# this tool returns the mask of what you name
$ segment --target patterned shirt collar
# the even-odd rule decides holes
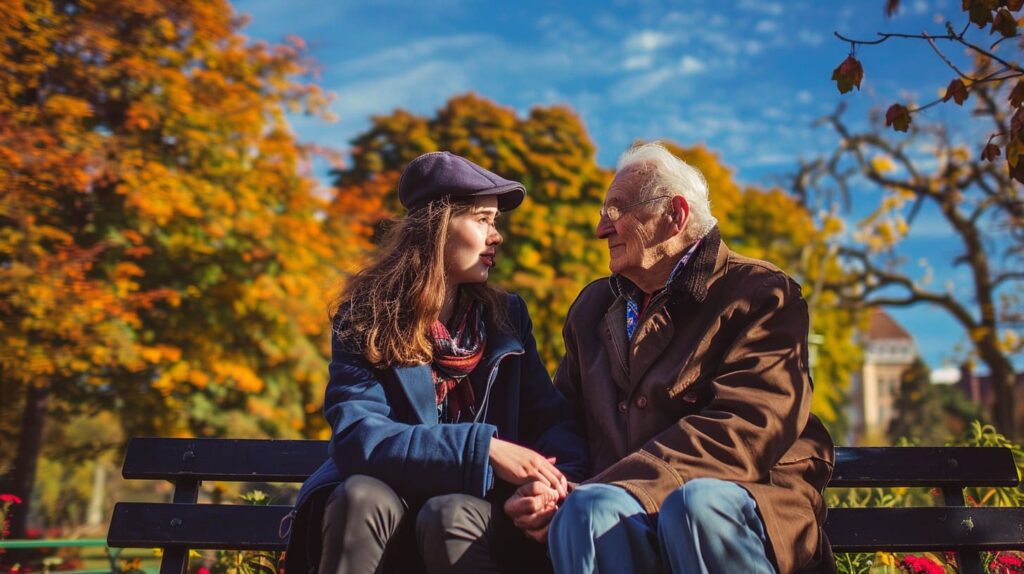
[[[613,292],[626,298],[626,327],[627,337],[631,340],[640,319],[640,303],[645,297],[643,291],[630,281],[619,274],[614,274],[611,281]],[[698,240],[686,251],[674,267],[662,289],[663,290],[672,284],[682,274],[682,270],[695,252],[702,240]]]

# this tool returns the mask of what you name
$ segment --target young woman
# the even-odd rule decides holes
[[[546,564],[544,547],[527,539],[504,514],[501,506],[517,486],[537,482],[553,503],[566,494],[567,482],[580,480],[586,471],[586,447],[565,400],[555,389],[537,353],[530,320],[523,300],[486,284],[503,239],[494,226],[499,213],[518,207],[526,189],[448,151],[416,157],[406,168],[399,183],[399,197],[409,214],[394,225],[373,263],[350,280],[335,304],[332,359],[323,412],[332,428],[328,460],[304,483],[294,514],[285,566],[290,573],[325,574],[389,571],[468,572],[520,571]]]

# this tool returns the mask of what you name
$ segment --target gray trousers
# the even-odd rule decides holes
[[[322,551],[318,574],[355,574],[381,572],[416,572],[425,569],[428,574],[469,573],[491,574],[510,570],[517,571],[526,564],[539,565],[542,571],[550,569],[543,547],[526,539],[510,522],[499,505],[470,495],[452,494],[434,497],[413,509],[384,482],[368,476],[355,475],[338,485],[328,499],[322,521]]]

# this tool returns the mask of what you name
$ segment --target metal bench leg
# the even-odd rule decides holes
[[[959,574],[985,574],[980,552],[966,551],[957,551],[956,556]]]
[[[971,551],[958,551],[955,553],[959,574],[985,574],[980,552]],[[965,506],[965,500],[962,487],[943,487],[942,490],[944,502],[946,506]]]
[[[189,549],[180,547],[165,548],[161,562],[160,574],[186,574],[188,567]]]
[[[160,574],[187,574],[189,559],[189,548],[178,546],[165,548],[161,563]],[[188,479],[176,481],[173,499],[173,503],[195,504],[198,500],[200,481]],[[180,525],[181,519],[173,519],[170,526],[172,529]]]

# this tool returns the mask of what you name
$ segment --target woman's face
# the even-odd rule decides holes
[[[497,198],[493,195],[475,199],[472,207],[469,211],[452,217],[449,224],[445,252],[446,273],[450,284],[481,283],[487,281],[491,268],[495,265],[496,249],[503,239],[494,226],[498,217]]]

